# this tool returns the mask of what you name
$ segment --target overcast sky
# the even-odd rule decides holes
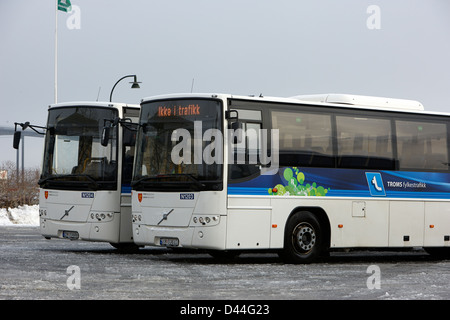
[[[141,98],[166,93],[190,92],[193,78],[195,92],[207,92],[288,97],[301,94],[326,93],[347,93],[417,100],[428,110],[450,112],[450,1],[446,0],[238,0],[71,0],[79,9],[78,13],[58,11],[58,102],[94,100],[107,101],[114,83],[123,76],[136,73],[142,89],[131,89],[127,78],[114,89],[113,101],[139,103]],[[45,125],[48,105],[54,102],[55,0],[0,0],[0,80],[1,112],[0,126],[13,126],[14,122],[30,121],[35,124]],[[25,166],[39,166],[41,161],[42,139],[28,138]],[[0,161],[15,160],[15,151],[12,147],[12,137],[0,135]],[[79,24],[79,29],[68,29]]]

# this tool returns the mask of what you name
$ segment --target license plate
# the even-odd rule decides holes
[[[177,238],[160,238],[160,245],[163,246],[171,247],[178,246],[179,244],[179,239]]]
[[[63,237],[64,238],[72,240],[75,240],[79,238],[79,233],[75,231],[63,231],[62,235]]]

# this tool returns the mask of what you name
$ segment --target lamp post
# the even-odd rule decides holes
[[[119,79],[114,85],[111,91],[110,96],[110,102],[112,102],[112,95],[115,88],[118,83],[122,80],[129,77],[134,77],[134,81],[129,83],[133,84],[132,85],[131,88],[136,89],[140,88],[139,83],[142,83],[137,81],[137,76],[135,75],[128,75]]]

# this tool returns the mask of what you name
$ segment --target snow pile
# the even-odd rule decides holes
[[[34,205],[30,206],[28,205],[24,205],[16,208],[10,208],[6,209],[4,208],[0,208],[0,226],[3,225],[11,226],[11,225],[34,226],[39,226],[39,205]]]

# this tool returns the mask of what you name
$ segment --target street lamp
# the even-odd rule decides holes
[[[137,76],[135,75],[128,75],[121,78],[116,82],[111,91],[110,96],[110,102],[112,102],[112,96],[114,89],[119,82],[124,79],[130,77],[134,77],[134,81],[129,83],[133,84],[132,85],[131,88],[136,89],[140,88],[139,83],[142,83],[137,81]]]

